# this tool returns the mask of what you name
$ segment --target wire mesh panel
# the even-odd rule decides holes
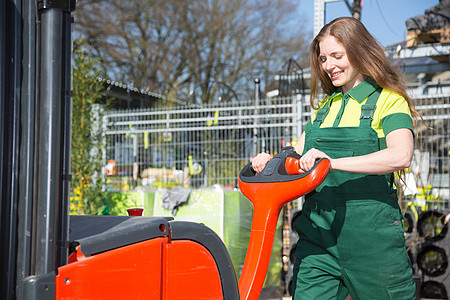
[[[438,97],[434,96],[422,96],[415,99],[416,110],[421,114],[426,124],[419,121],[417,125],[418,140],[418,144],[411,167],[412,178],[414,178],[417,189],[414,198],[417,204],[421,205],[425,209],[449,209],[449,173],[450,161],[449,156],[450,136],[449,132],[450,118],[450,95],[442,95]]]
[[[131,110],[106,112],[104,121],[106,143],[105,160],[109,162],[107,169],[107,185],[110,190],[126,190],[137,185],[161,187],[184,186],[198,187],[217,184],[237,188],[239,171],[250,161],[251,157],[263,151],[274,154],[284,146],[292,144],[300,134],[302,126],[308,119],[309,115],[302,106],[307,106],[301,97],[297,97],[265,99],[259,101],[260,105],[254,105],[255,101],[234,102],[208,106],[182,106],[166,109]]]

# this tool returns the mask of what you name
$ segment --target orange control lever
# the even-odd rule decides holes
[[[253,203],[253,218],[250,238],[247,253],[239,283],[240,300],[258,300],[265,278],[270,260],[278,217],[282,208],[285,204],[302,196],[312,191],[323,182],[329,171],[330,163],[328,159],[318,160],[310,171],[302,173],[298,165],[299,156],[292,147],[285,147],[280,153],[272,158],[261,173],[257,174],[251,167],[251,162],[243,168],[239,176],[239,184],[241,192]]]

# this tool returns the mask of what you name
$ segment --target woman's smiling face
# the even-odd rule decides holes
[[[347,55],[347,53],[343,45],[332,36],[326,36],[319,44],[320,51],[319,58],[322,68],[329,76],[333,85],[337,87],[342,87],[342,92],[345,93],[363,81],[364,81],[364,76],[350,64]]]

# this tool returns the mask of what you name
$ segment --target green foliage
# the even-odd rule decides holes
[[[104,95],[103,87],[101,82],[97,80],[99,73],[96,69],[97,61],[83,52],[81,47],[77,46],[74,52],[73,81],[73,106],[72,129],[72,150],[71,159],[72,167],[71,196],[70,210],[72,214],[102,214],[106,208],[102,199],[101,193],[104,183],[100,174],[103,163],[102,157],[104,145],[102,137],[102,114],[97,103]]]
[[[114,193],[108,192],[110,193],[103,193],[103,196],[105,207],[103,211],[104,214],[113,215],[128,215],[127,210],[128,208],[144,207],[141,199],[142,195],[141,193],[128,193],[124,192]]]

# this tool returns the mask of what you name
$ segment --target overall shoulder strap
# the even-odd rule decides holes
[[[373,119],[373,114],[375,110],[377,102],[382,90],[381,86],[371,94],[369,96],[365,104],[361,107],[360,126],[361,127],[363,126],[370,127]]]
[[[328,99],[323,107],[318,109],[316,116],[312,124],[312,128],[319,128],[320,126],[323,122],[329,111],[329,105],[331,97],[328,98],[330,99]]]

